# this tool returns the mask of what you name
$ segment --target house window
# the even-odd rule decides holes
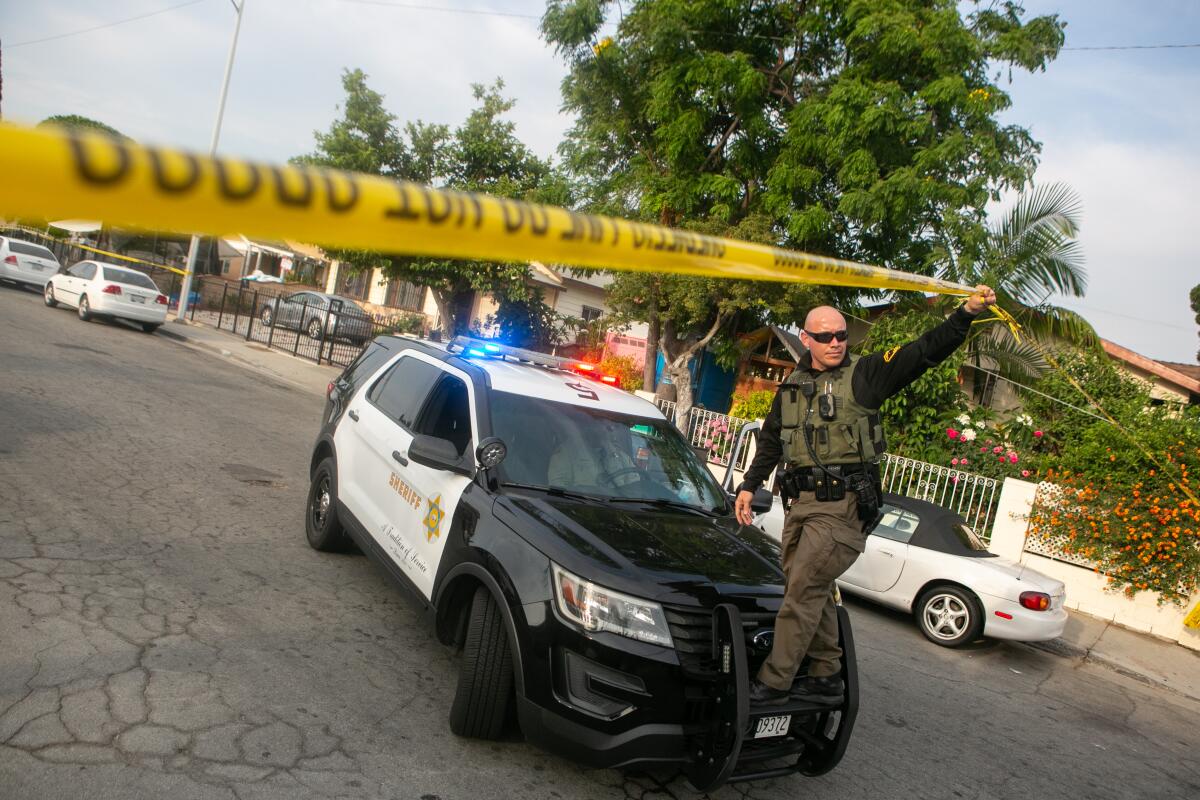
[[[584,305],[582,308],[582,318],[585,324],[590,323],[600,318],[603,314],[603,310]]]
[[[397,279],[393,279],[389,281],[384,304],[387,306],[401,309],[417,311],[421,310],[424,296],[424,289],[409,282]]]
[[[340,294],[361,300],[366,300],[369,286],[370,270],[362,270],[342,277],[340,281],[341,287]]]

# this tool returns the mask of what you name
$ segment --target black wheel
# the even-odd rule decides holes
[[[983,627],[983,614],[979,602],[971,592],[959,586],[941,585],[926,591],[919,599],[914,612],[921,631],[929,640],[941,646],[957,647],[978,639]]]
[[[273,318],[273,313],[270,306],[263,306],[260,313],[260,320],[264,325],[271,326]]]
[[[141,327],[142,331],[148,334],[152,334],[161,326],[156,323],[150,323],[142,322]]]
[[[79,319],[86,322],[92,318],[92,314],[90,310],[90,304],[86,295],[83,295],[80,300],[77,311]]]
[[[336,505],[336,467],[333,458],[326,458],[320,462],[313,476],[308,496],[306,511],[306,534],[309,545],[318,551],[331,552],[342,552],[348,549],[348,539],[337,516]]]
[[[54,296],[53,287],[48,281],[44,286],[43,296],[45,305],[52,308],[57,306],[57,301]]]
[[[309,338],[314,339],[319,339],[321,335],[321,323],[319,319],[313,318],[307,323],[306,331]]]
[[[511,651],[499,605],[487,587],[478,586],[473,597],[457,688],[449,719],[452,732],[460,736],[485,739],[497,739],[503,731],[513,683]]]

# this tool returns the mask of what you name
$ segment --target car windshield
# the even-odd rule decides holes
[[[492,394],[491,411],[494,434],[505,442],[508,452],[502,467],[507,482],[556,489],[608,499],[684,505],[710,512],[723,512],[727,503],[719,486],[676,429],[664,420],[550,401],[499,391]]]
[[[157,287],[149,277],[141,273],[127,270],[103,267],[103,276],[104,280],[110,281],[136,287],[158,291]]]
[[[979,536],[975,533],[973,529],[964,522],[956,521],[951,524],[951,528],[966,548],[971,550],[980,551],[988,551],[987,546]]]

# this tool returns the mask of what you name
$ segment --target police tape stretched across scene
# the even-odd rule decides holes
[[[324,245],[415,255],[516,262],[534,260],[577,266],[697,275],[731,279],[764,280],[969,295],[973,286],[833,258],[481,194],[442,190],[377,176],[311,167],[269,165],[228,158],[210,158],[174,149],[142,146],[93,132],[25,128],[0,124],[0,214],[19,217],[83,216],[147,230],[224,234],[236,231],[250,236],[298,239]]]

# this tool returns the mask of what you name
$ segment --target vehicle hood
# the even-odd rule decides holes
[[[662,601],[710,604],[728,596],[781,596],[783,577],[779,567],[779,544],[755,527],[739,525],[732,516],[709,517],[682,511],[619,503],[597,503],[547,496],[510,495],[497,499],[496,515],[566,569],[613,588]]]

